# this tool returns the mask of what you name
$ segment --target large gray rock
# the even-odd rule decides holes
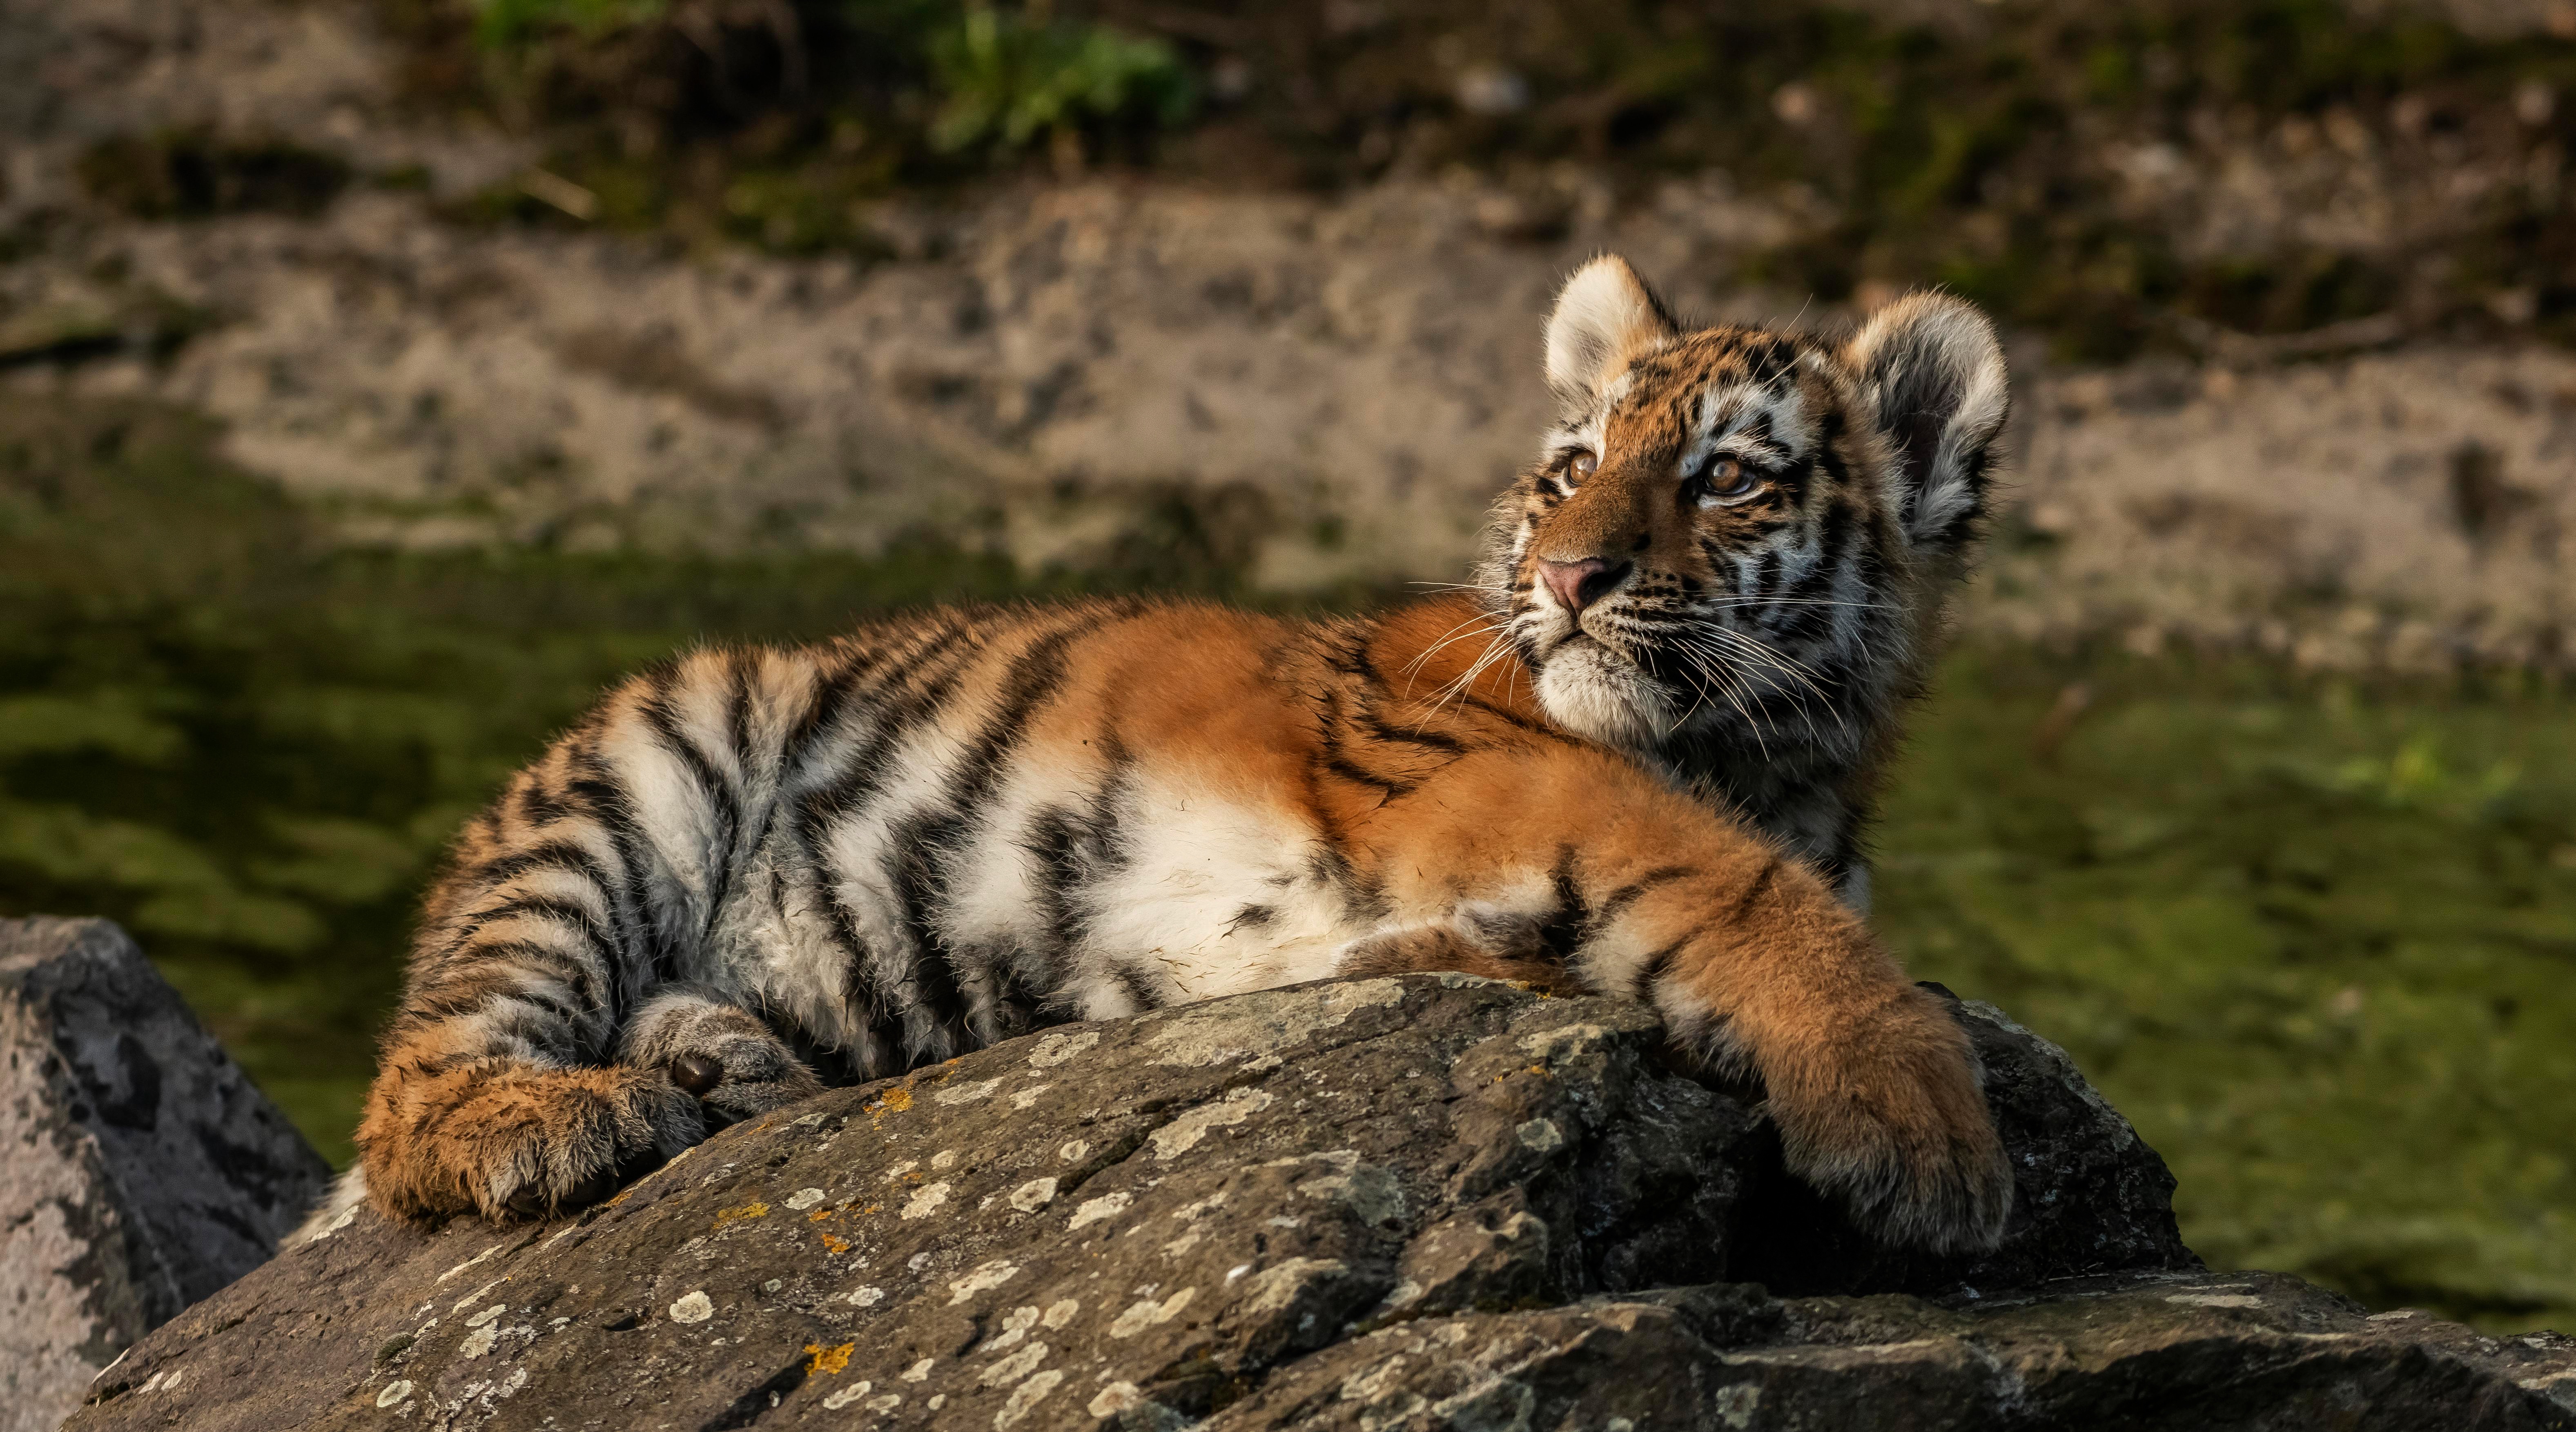
[[[2555,1337],[2496,1341],[2412,1315],[2378,1317],[2279,1275],[2212,1276],[2175,1237],[2162,1164],[2053,1049],[1979,1005],[1964,1005],[2016,1163],[2018,1207],[2002,1250],[1948,1263],[1890,1255],[1796,1189],[1758,1103],[1670,1070],[1650,1010],[1602,999],[1551,999],[1461,976],[1418,976],[1271,991],[1020,1039],[898,1080],[838,1091],[721,1135],[579,1219],[512,1229],[465,1220],[430,1233],[355,1215],[161,1329],[100,1382],[72,1429],[823,1427],[1350,1429],[2119,1426],[2576,1427],[2576,1345]]]
[[[0,1432],[48,1432],[77,1406],[96,1373],[142,1335],[266,1260],[328,1180],[326,1164],[228,1058],[120,929],[102,920],[0,920],[0,1208]]]

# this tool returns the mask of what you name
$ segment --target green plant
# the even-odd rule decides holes
[[[1016,149],[1042,134],[1136,118],[1176,126],[1187,118],[1195,98],[1188,76],[1171,46],[1157,39],[1135,37],[1101,26],[1052,22],[978,5],[933,38],[928,53],[944,99],[928,134],[934,148],[956,152],[982,141]]]

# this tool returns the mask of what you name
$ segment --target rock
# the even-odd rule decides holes
[[[2040,1426],[2079,1416],[2129,1425],[2576,1427],[2576,1346],[2556,1336],[2497,1341],[2411,1314],[2377,1318],[2286,1276],[2208,1274],[2175,1235],[2163,1165],[2054,1049],[1980,1005],[1959,1007],[1985,1058],[2018,1173],[2018,1210],[2000,1251],[1947,1263],[1890,1255],[1790,1184],[1759,1103],[1670,1070],[1651,1010],[1618,1000],[1550,999],[1466,976],[1415,976],[1269,991],[1027,1037],[892,1081],[838,1091],[722,1134],[576,1220],[504,1229],[468,1219],[428,1233],[357,1214],[171,1323],[135,1349],[65,1429],[334,1427],[406,1419],[423,1428],[649,1427],[1273,1428]]]
[[[1749,1284],[1699,1287],[1522,1312],[1480,1313],[1408,1323],[1362,1335],[1295,1363],[1203,1425],[1211,1432],[1256,1429],[1560,1427],[1918,1429],[2115,1428],[2132,1429],[2558,1428],[2576,1426],[2576,1340],[2555,1334],[2496,1340],[2413,1313],[2366,1316],[2349,1302],[2283,1274],[2163,1273],[2096,1279],[1961,1304],[1898,1297],[1775,1299]]]
[[[121,929],[102,920],[0,920],[0,1148],[0,1292],[0,1432],[48,1432],[77,1405],[96,1374],[137,1338],[264,1262],[325,1185],[330,1170],[203,1029]]]

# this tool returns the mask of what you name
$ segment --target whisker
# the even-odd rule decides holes
[[[1464,630],[1481,622],[1491,623],[1493,617],[1488,613],[1479,613],[1445,631],[1435,643],[1412,659],[1401,670],[1409,677],[1405,695],[1411,695],[1410,677],[1420,669],[1429,659],[1447,646],[1476,635]],[[1489,625],[1485,630],[1490,633],[1495,629]]]
[[[1758,606],[1824,606],[1887,611],[1894,612],[1904,610],[1899,604],[1805,598],[1732,596],[1703,599],[1700,606],[1723,609]]]

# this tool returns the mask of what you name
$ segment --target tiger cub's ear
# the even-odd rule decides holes
[[[1561,290],[1546,329],[1545,376],[1561,403],[1570,409],[1587,409],[1598,400],[1602,384],[1639,354],[1678,334],[1678,324],[1631,266],[1619,256],[1603,254],[1590,260],[1570,277]]]
[[[1974,305],[1949,295],[1918,292],[1875,312],[1843,351],[1844,362],[1860,383],[1865,410],[1888,436],[1898,463],[1905,531],[1916,545],[1955,549],[1966,545],[1984,512],[1991,448],[2008,415],[2009,401],[2005,361],[1991,323]]]

